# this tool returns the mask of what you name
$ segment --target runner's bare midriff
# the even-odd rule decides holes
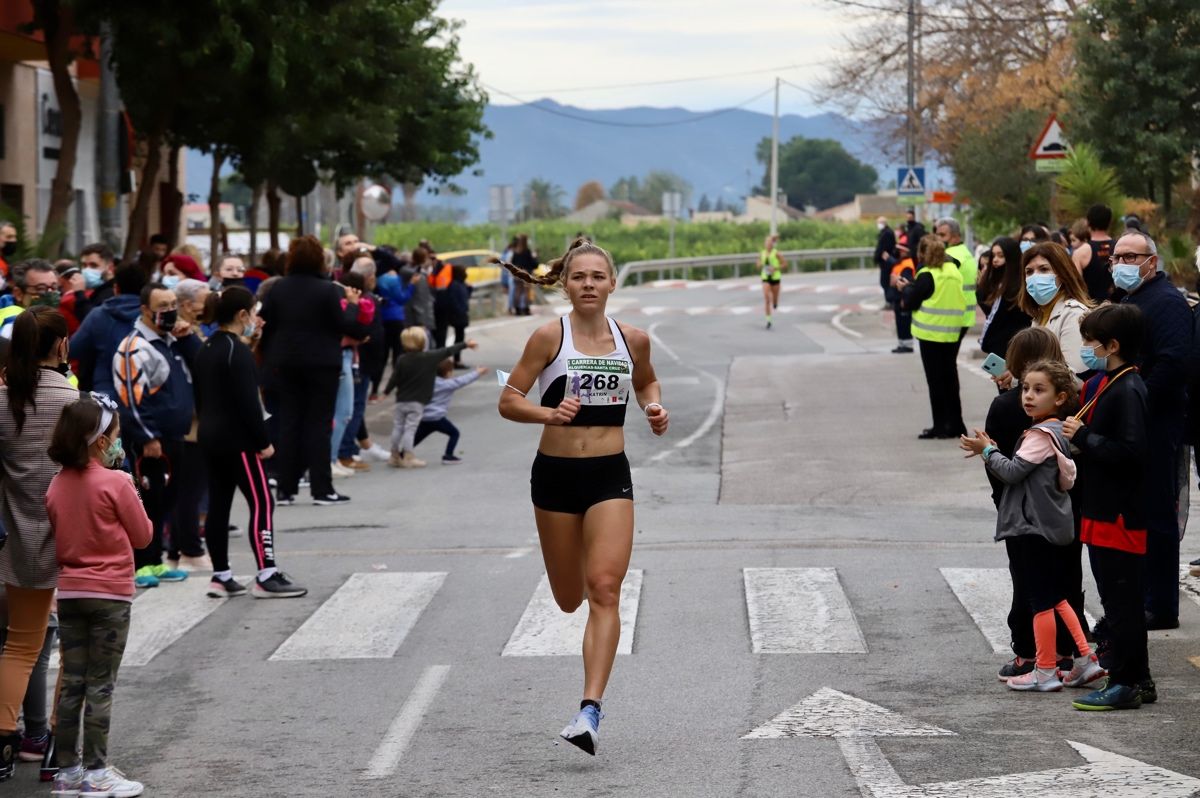
[[[584,426],[578,427],[544,425],[538,451],[550,456],[579,458],[586,457],[595,457],[618,454],[624,451],[623,427],[613,426]]]

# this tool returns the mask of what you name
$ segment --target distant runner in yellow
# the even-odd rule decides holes
[[[773,310],[778,308],[781,285],[783,262],[777,250],[778,234],[771,234],[765,240],[763,249],[759,254],[758,263],[761,273],[766,321],[766,329],[771,330],[773,321]]]

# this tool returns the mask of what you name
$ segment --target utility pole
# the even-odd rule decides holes
[[[779,139],[779,102],[781,79],[777,77],[775,81],[774,108],[772,136],[771,167],[770,194],[771,209],[770,224],[770,233],[774,236],[777,232],[777,217],[779,169],[778,159]]]
[[[99,116],[99,142],[98,195],[100,239],[115,251],[120,252],[122,241],[122,215],[120,211],[120,172],[118,136],[120,123],[119,97],[115,74],[112,67],[113,39],[111,26],[107,22],[102,24],[101,33]]]
[[[915,163],[915,125],[914,121],[915,107],[914,82],[915,78],[915,27],[916,21],[915,4],[916,0],[908,0],[907,21],[907,86],[906,137],[905,166],[912,167]]]

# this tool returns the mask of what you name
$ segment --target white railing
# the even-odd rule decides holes
[[[655,279],[713,279],[742,276],[743,270],[749,273],[757,273],[758,253],[740,253],[736,254],[685,258],[648,260],[629,262],[619,268],[617,280],[618,287],[624,286],[635,276],[637,285],[645,282],[648,274],[656,274]],[[798,268],[801,264],[814,263],[823,264],[825,272],[839,268],[849,268],[856,263],[858,268],[865,269],[873,256],[874,248],[858,248],[797,250],[780,252],[780,256],[786,264],[785,271],[791,272],[812,270]]]

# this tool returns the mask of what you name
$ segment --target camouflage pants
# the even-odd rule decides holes
[[[76,753],[81,727],[83,735],[82,764],[87,768],[101,768],[106,766],[113,691],[126,644],[130,620],[131,602],[99,599],[59,599],[59,632],[61,643],[61,683],[57,711],[57,752],[59,768],[68,768],[80,763]]]

